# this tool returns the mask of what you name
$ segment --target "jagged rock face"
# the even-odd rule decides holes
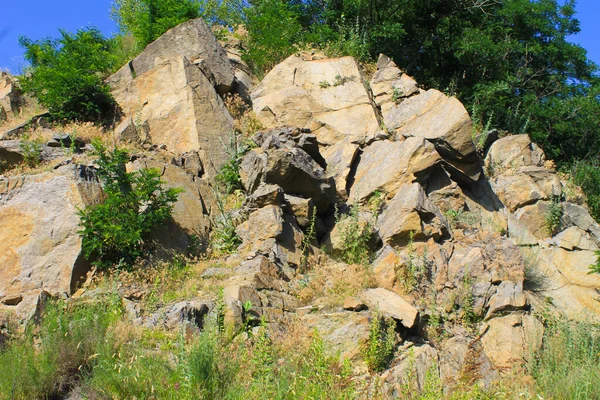
[[[261,184],[271,184],[280,186],[285,193],[310,199],[320,212],[325,212],[329,207],[334,199],[335,193],[335,184],[332,178],[328,177],[319,162],[324,162],[318,151],[318,147],[312,141],[311,136],[294,130],[290,132],[288,128],[281,128],[255,134],[255,140],[261,147],[250,150],[241,161],[240,174],[243,186],[249,194],[254,193]]]
[[[0,72],[0,122],[7,119],[15,117],[19,113],[22,103],[22,93],[10,75],[5,72]]]
[[[191,151],[198,151],[208,177],[213,178],[228,158],[226,145],[229,141],[233,131],[233,121],[225,107],[219,94],[229,91],[234,83],[234,71],[226,54],[206,24],[201,19],[189,21],[170,30],[146,48],[137,58],[107,79],[113,96],[125,115],[124,124],[118,128],[118,136],[124,141],[138,141],[167,146],[168,150],[179,154]]]
[[[264,127],[271,128],[282,125],[288,125],[310,129],[317,137],[320,143],[335,144],[347,136],[356,142],[363,142],[369,136],[373,135],[380,129],[378,119],[357,64],[353,58],[347,57],[336,59],[316,59],[293,55],[270,71],[252,93],[253,108]]]
[[[423,138],[434,144],[436,149],[451,169],[456,171],[457,175],[475,181],[479,179],[481,170],[475,148],[471,138],[471,131],[472,123],[469,115],[464,107],[456,98],[447,96],[436,90],[432,89],[425,91],[418,89],[416,82],[405,74],[387,56],[381,55],[377,65],[378,69],[371,81],[371,86],[375,101],[381,110],[384,123],[389,132],[404,138],[415,137]]]
[[[112,89],[118,91],[125,90],[131,81],[144,74],[154,69],[165,60],[175,58],[185,58],[202,69],[208,80],[223,93],[230,89],[234,81],[234,70],[225,52],[206,23],[201,19],[194,19],[181,24],[168,31],[155,41],[147,46],[142,53],[112,76],[107,81]]]
[[[39,293],[44,290],[53,295],[66,293],[71,294],[90,266],[82,257],[78,209],[96,203],[102,198],[102,189],[94,175],[88,168],[81,166],[65,166],[56,171],[29,176],[21,176],[9,179],[0,179],[0,242],[3,246],[0,255],[0,303],[13,306],[15,310],[26,315],[34,310]]]
[[[140,159],[130,164],[130,170],[149,169],[158,169],[161,173],[161,178],[165,183],[164,188],[177,188],[181,190],[173,207],[171,220],[167,221],[153,236],[167,249],[185,252],[193,245],[198,245],[202,248],[206,247],[210,232],[211,224],[209,215],[212,209],[216,208],[214,195],[207,181],[196,176],[177,166],[146,159]]]

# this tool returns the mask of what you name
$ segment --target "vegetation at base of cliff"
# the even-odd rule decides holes
[[[83,238],[82,247],[87,258],[93,260],[96,266],[106,268],[116,265],[129,267],[151,246],[151,235],[159,226],[169,219],[179,191],[173,188],[165,189],[158,170],[152,169],[141,169],[135,172],[127,172],[125,165],[129,160],[128,152],[116,148],[110,152],[98,140],[92,144],[98,157],[98,175],[103,184],[105,199],[101,204],[89,206],[79,212],[82,230],[80,232]]]
[[[21,82],[24,91],[34,95],[56,120],[67,120],[92,121],[102,123],[110,122],[116,110],[116,104],[107,85],[103,83],[103,78],[111,71],[118,60],[113,56],[110,40],[104,37],[98,29],[89,28],[80,30],[74,34],[61,30],[59,39],[45,39],[33,41],[24,37],[19,38],[21,46],[25,48],[25,58],[30,64],[26,74],[22,77]]]
[[[327,355],[323,342],[315,330],[310,341],[296,338],[287,343],[272,337],[265,324],[247,333],[239,332],[235,335],[220,323],[219,309],[209,316],[204,330],[196,335],[133,326],[124,319],[119,297],[109,297],[104,301],[96,303],[54,301],[49,303],[39,325],[32,325],[23,337],[11,339],[0,351],[0,399],[58,398],[66,395],[75,389],[84,398],[271,399],[319,398],[338,399],[354,399],[357,394],[355,385],[350,379],[349,365]]]

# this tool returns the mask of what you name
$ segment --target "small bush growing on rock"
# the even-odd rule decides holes
[[[569,174],[572,180],[575,185],[581,186],[586,195],[590,214],[593,216],[596,221],[600,221],[600,164],[596,161],[578,161],[573,164]]]
[[[372,226],[370,222],[360,220],[359,215],[359,205],[354,203],[347,218],[348,222],[345,222],[342,229],[342,247],[340,250],[340,258],[345,262],[349,264],[367,264],[371,261],[373,254],[371,247],[372,235]],[[340,223],[340,217],[336,211],[336,223]]]
[[[107,268],[115,264],[129,267],[149,248],[151,233],[171,216],[173,205],[176,201],[179,190],[163,188],[159,170],[145,169],[135,172],[127,172],[124,164],[130,160],[127,152],[116,148],[110,152],[97,140],[93,145],[98,157],[98,175],[104,185],[106,197],[103,203],[79,211],[82,229],[80,233],[84,239],[82,245],[86,257],[93,260],[96,265],[102,268]]]
[[[22,139],[19,146],[23,153],[23,163],[29,167],[34,168],[40,164],[42,160],[41,152],[42,146],[42,142],[38,139],[31,139],[30,135],[25,135]]]
[[[563,215],[563,210],[560,195],[553,195],[550,204],[549,208],[545,217],[546,228],[547,228],[549,234],[552,235],[556,234],[561,224],[561,219]]]
[[[362,353],[365,361],[368,367],[371,371],[378,372],[385,370],[388,366],[393,356],[396,345],[395,323],[394,320],[382,318],[377,311],[371,320],[369,328],[369,337],[362,347]]]

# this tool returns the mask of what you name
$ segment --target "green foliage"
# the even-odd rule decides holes
[[[317,208],[313,206],[311,214],[310,223],[302,239],[301,246],[302,261],[301,262],[302,265],[306,265],[309,251],[311,245],[316,239],[316,226]]]
[[[243,156],[248,152],[251,147],[252,143],[241,140],[239,134],[231,134],[229,146],[223,144],[229,157],[223,165],[216,177],[216,181],[220,183],[223,187],[225,195],[229,195],[235,191],[243,189],[239,170]]]
[[[360,208],[357,203],[351,207],[350,212],[346,218],[340,219],[339,213],[336,210],[336,224],[340,224],[341,246],[339,253],[341,260],[349,264],[361,264],[366,265],[371,261],[373,254],[371,247],[372,235],[373,235],[371,222],[362,220],[359,216]]]
[[[590,270],[589,274],[594,273],[600,274],[600,251],[596,251],[595,253],[596,257],[596,261],[595,264],[591,265],[589,269]]]
[[[369,327],[369,337],[362,347],[362,354],[369,369],[374,372],[380,372],[384,370],[388,367],[390,362],[393,357],[397,341],[396,342],[395,322],[391,319],[382,318],[377,311],[371,320]]]
[[[23,153],[23,160],[24,164],[28,166],[33,168],[37,166],[41,163],[42,159],[41,152],[42,146],[42,142],[38,139],[31,139],[29,135],[24,135],[19,145]]]
[[[126,267],[131,266],[150,246],[152,232],[169,218],[180,191],[172,188],[164,190],[159,170],[143,169],[136,172],[126,172],[125,165],[129,160],[128,152],[116,148],[110,152],[99,142],[93,142],[94,148],[98,158],[98,175],[103,184],[106,197],[103,203],[79,211],[81,222],[83,242],[82,246],[86,257],[93,260],[94,264],[104,269],[116,264]]]
[[[549,234],[553,235],[557,233],[561,225],[561,219],[563,215],[563,211],[561,195],[553,195],[547,212],[545,216],[545,223]]]
[[[288,2],[281,0],[257,0],[246,12],[247,17],[246,26],[248,33],[245,52],[243,56],[244,60],[254,67],[255,71],[260,74],[268,71],[273,67],[295,51],[295,45],[300,42],[301,26],[298,20],[298,16]]]
[[[587,323],[562,320],[548,322],[544,336],[542,350],[532,358],[530,369],[540,391],[546,398],[582,400],[600,398],[600,371],[598,367],[600,360],[600,327]]]
[[[574,163],[570,169],[570,176],[573,183],[581,187],[586,195],[590,214],[593,216],[596,221],[600,221],[600,163],[596,160],[594,161],[578,161]]]
[[[115,0],[112,9],[112,17],[123,34],[131,34],[135,39],[140,50],[155,40],[168,30],[188,20],[200,17],[200,3],[195,0]]]
[[[399,89],[395,87],[393,87],[392,100],[394,103],[399,104],[403,98],[404,97],[404,93]]]
[[[67,394],[77,381],[77,376],[92,371],[96,364],[96,357],[104,348],[109,325],[121,317],[120,299],[111,296],[104,300],[93,303],[79,304],[70,304],[59,301],[52,301],[47,304],[39,325],[28,327],[24,336],[8,342],[6,348],[0,348],[0,399],[60,398]]]
[[[58,120],[74,120],[100,122],[108,122],[114,114],[116,105],[107,86],[103,81],[103,77],[113,69],[116,60],[111,51],[111,43],[97,28],[89,28],[72,34],[62,30],[60,38],[35,41],[22,37],[18,38],[20,45],[25,48],[25,58],[31,65],[21,81],[24,91],[33,94],[43,106],[47,107],[52,117]]]

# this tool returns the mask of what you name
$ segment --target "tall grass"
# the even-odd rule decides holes
[[[95,364],[95,355],[106,345],[107,331],[110,324],[120,317],[120,307],[117,299],[111,298],[104,301],[91,304],[72,305],[61,301],[48,303],[44,316],[39,325],[30,325],[22,337],[9,341],[5,349],[0,352],[0,399],[17,399],[54,398],[68,393],[71,388],[76,385],[81,376]]]
[[[580,323],[561,320],[550,323],[545,335],[543,348],[535,359],[531,369],[539,390],[546,398],[579,400],[590,399],[600,399],[600,328],[587,323]]]

